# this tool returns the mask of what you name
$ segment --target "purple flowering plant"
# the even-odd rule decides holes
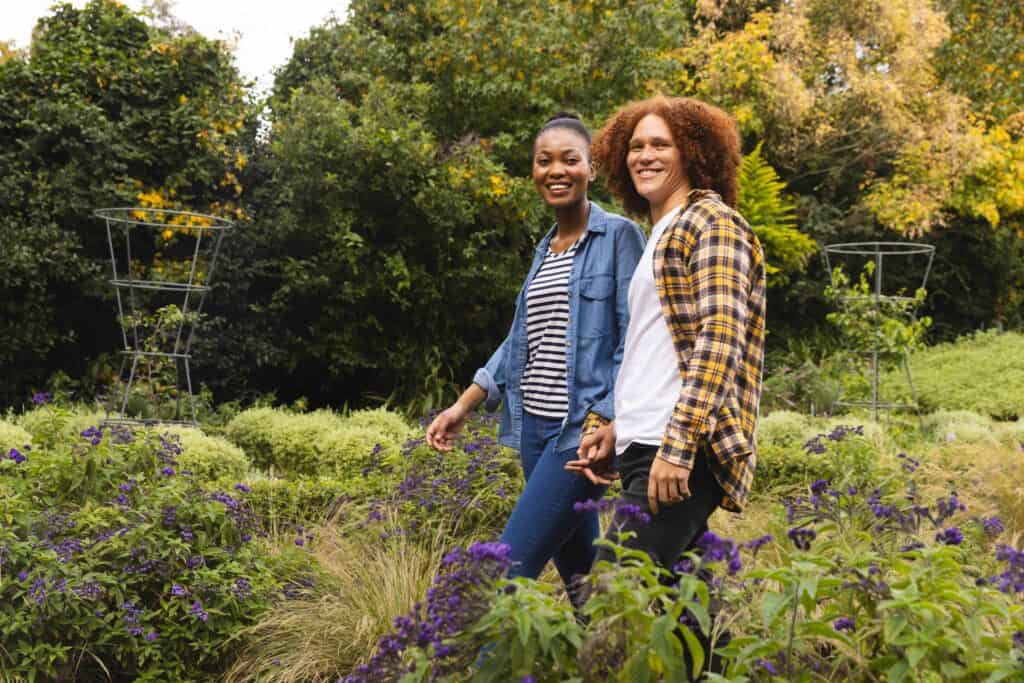
[[[16,466],[0,467],[0,512],[9,523],[0,524],[0,621],[6,628],[0,669],[19,678],[31,675],[57,679],[75,670],[77,680],[105,680],[104,670],[123,672],[124,676],[168,680],[189,680],[215,674],[224,666],[218,653],[222,643],[239,629],[257,620],[281,594],[281,587],[304,568],[287,558],[269,558],[253,538],[259,532],[242,490],[212,486],[185,476],[163,476],[161,469],[178,467],[181,445],[155,432],[96,426],[71,435],[52,424],[49,440],[38,440],[29,457]],[[59,421],[59,408],[44,406]],[[77,657],[85,648],[94,655],[90,658]],[[50,644],[45,650],[31,645],[42,642]]]

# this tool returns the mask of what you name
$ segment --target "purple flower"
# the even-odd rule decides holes
[[[623,522],[627,519],[633,519],[642,523],[650,523],[651,516],[638,505],[621,501],[617,501],[615,505],[616,514]]]
[[[1024,631],[1016,631],[1012,637],[1013,646],[1017,649],[1024,650]]]
[[[742,545],[741,547],[750,551],[755,557],[760,548],[772,541],[772,536],[769,534],[754,539]]]
[[[247,493],[251,491],[250,487],[242,483],[237,483],[234,488],[243,493]]]
[[[994,516],[989,518],[981,518],[982,525],[986,536],[990,537],[996,537],[1005,531],[1005,528],[999,517]]]
[[[23,570],[18,573],[17,578],[21,581],[26,581],[28,577],[28,573]]]
[[[188,592],[184,587],[179,584],[175,583],[172,587],[171,592],[172,596],[177,597],[183,597],[187,596]]]
[[[24,455],[15,448],[11,448],[8,457],[16,463],[14,464],[20,464],[26,461],[28,459]]]
[[[154,630],[146,634],[145,640],[151,642],[155,640],[159,637],[159,633]]]
[[[937,525],[952,516],[955,512],[965,510],[965,507],[958,499],[957,493],[953,492],[949,499],[940,499],[937,503],[938,514],[935,521]]]
[[[520,682],[521,683],[536,683],[536,679],[533,675],[529,675],[524,677],[523,677]]]
[[[763,658],[759,658],[754,661],[755,666],[759,666],[767,672],[772,675],[777,675],[778,671],[776,667],[770,660]]]
[[[48,392],[43,392],[34,394],[31,400],[34,405],[39,406],[48,404],[52,402],[52,394]]]
[[[702,550],[704,561],[710,563],[724,560],[728,562],[727,569],[729,575],[734,575],[743,567],[739,555],[739,548],[733,540],[721,538],[709,531],[704,533],[697,542],[697,546]]]
[[[959,528],[957,527],[951,527],[941,531],[936,534],[936,541],[948,545],[959,545],[963,542],[964,538]]]
[[[175,470],[171,467],[167,466],[169,467],[162,468],[161,473],[168,476],[172,476],[175,474]]]
[[[575,512],[594,511],[600,512],[610,509],[613,505],[611,501],[607,499],[599,499],[597,500],[592,499],[574,503],[573,508]]]
[[[842,617],[837,619],[833,623],[833,628],[838,632],[852,632],[855,628],[855,622],[853,618],[847,617]]]
[[[209,616],[208,612],[203,610],[202,605],[200,601],[196,600],[192,604],[189,612],[203,622],[206,622]]]
[[[812,528],[798,527],[793,527],[787,533],[787,535],[797,548],[801,550],[809,550],[811,546],[811,542],[816,538],[816,533]]]

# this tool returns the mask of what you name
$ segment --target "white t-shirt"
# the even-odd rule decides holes
[[[629,320],[624,347],[624,354],[615,386],[615,413],[616,453],[621,455],[632,442],[647,445],[660,445],[667,425],[680,395],[682,384],[676,352],[669,328],[664,318],[654,278],[653,254],[664,231],[678,215],[681,207],[676,207],[665,214],[654,227],[632,278],[628,294]]]

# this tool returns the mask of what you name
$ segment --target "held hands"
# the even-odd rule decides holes
[[[438,414],[431,423],[426,432],[426,443],[437,451],[448,452],[452,450],[454,439],[464,426],[471,411],[465,408],[457,402],[452,406]]]
[[[582,438],[577,453],[579,459],[566,462],[565,469],[584,476],[593,483],[599,485],[608,485],[619,476],[613,469],[613,458],[615,442],[614,421],[597,429]]]

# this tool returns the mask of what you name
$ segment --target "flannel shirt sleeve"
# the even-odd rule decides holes
[[[581,437],[585,437],[595,431],[599,428],[610,423],[611,420],[600,414],[595,412],[589,412],[585,418],[582,426]]]
[[[685,367],[680,395],[667,426],[658,456],[676,465],[690,469],[702,438],[710,438],[718,412],[734,382],[748,316],[747,304],[752,264],[752,246],[742,229],[730,214],[721,210],[709,210],[701,215],[696,237],[687,244],[682,237],[683,230],[675,230],[663,245],[660,289],[668,323],[678,354],[685,336],[682,321],[681,304],[689,298],[696,312],[696,337]]]

